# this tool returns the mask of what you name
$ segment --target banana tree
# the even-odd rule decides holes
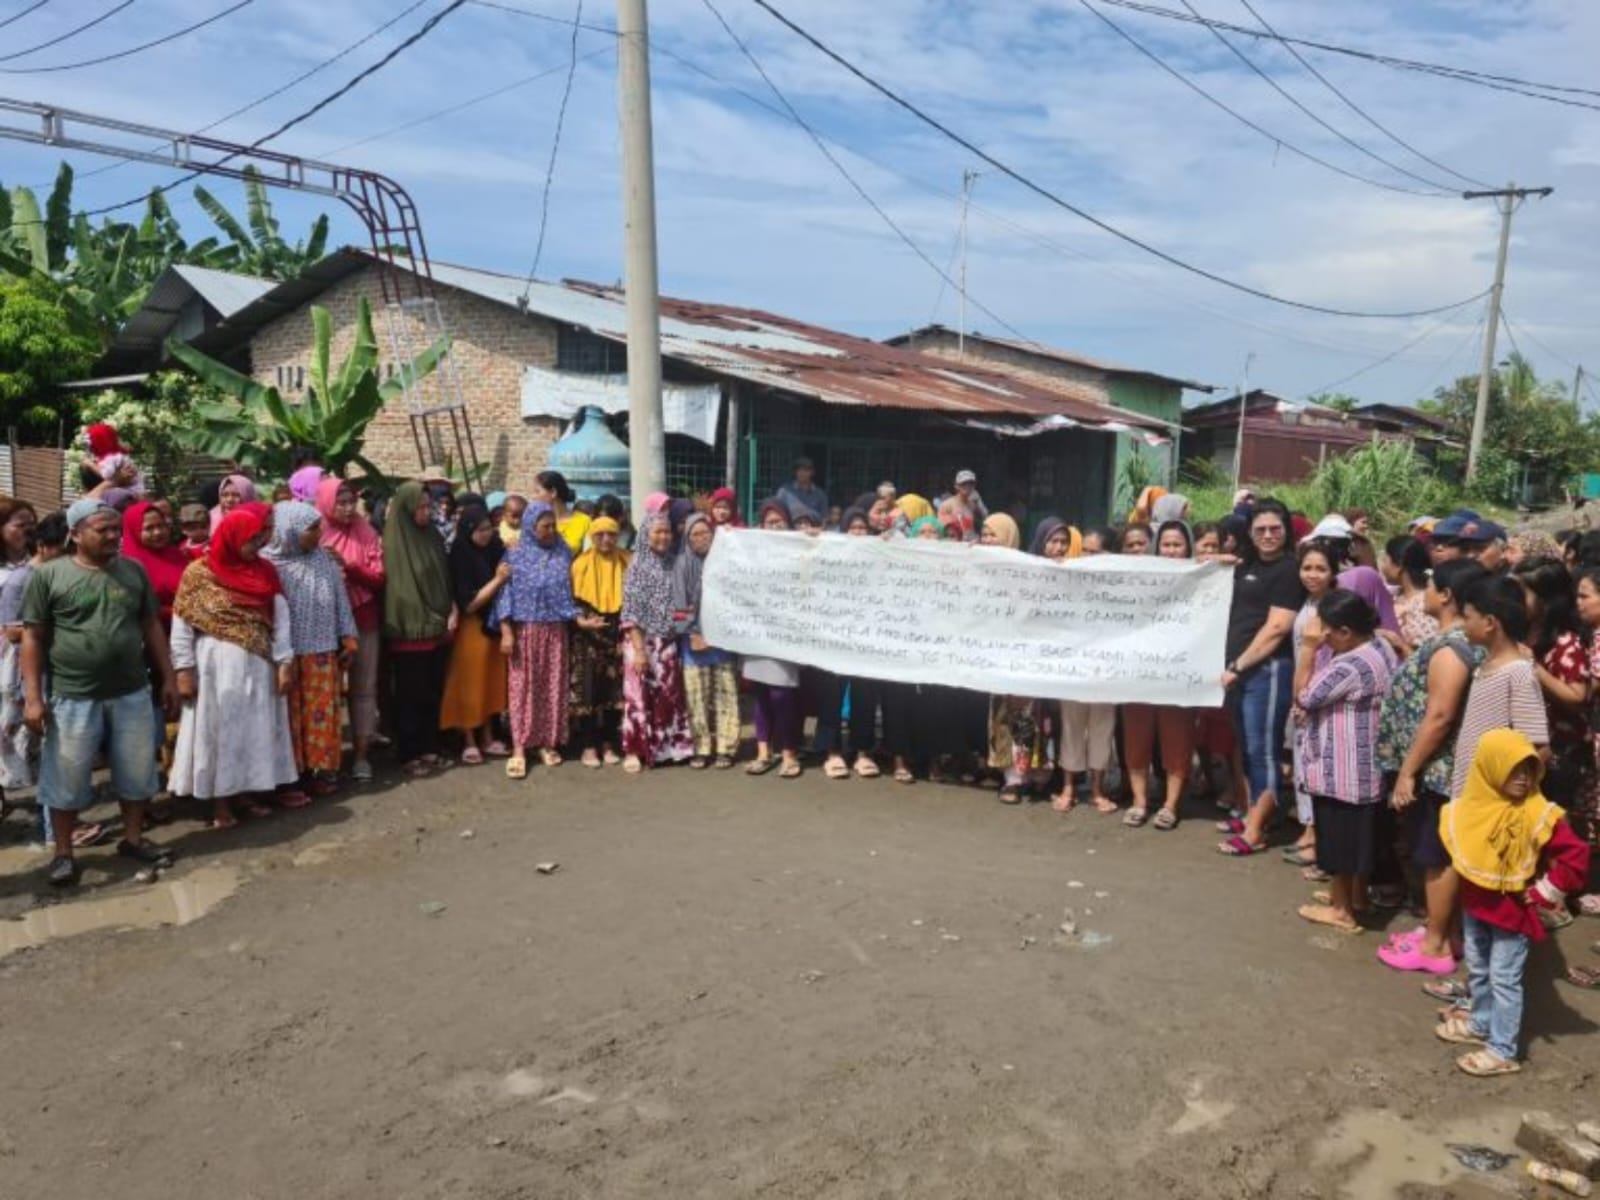
[[[354,344],[349,355],[336,368],[331,359],[332,321],[326,308],[312,306],[314,348],[305,400],[294,405],[285,401],[276,388],[265,386],[182,343],[170,342],[170,353],[204,382],[229,396],[226,401],[195,405],[196,422],[178,435],[185,446],[196,452],[253,467],[268,477],[287,477],[293,452],[300,447],[316,447],[329,471],[340,474],[351,464],[381,480],[382,472],[362,453],[366,430],[387,404],[403,396],[402,378],[422,379],[432,372],[449,349],[448,339],[440,339],[386,382],[379,381],[379,354],[368,300],[359,301]]]
[[[196,201],[228,239],[236,260],[234,269],[265,278],[285,280],[297,278],[308,267],[324,257],[329,231],[328,217],[324,214],[315,219],[307,240],[290,245],[282,236],[279,223],[274,214],[269,191],[253,168],[245,171],[246,219],[242,222],[203,186],[195,186],[194,193]]]

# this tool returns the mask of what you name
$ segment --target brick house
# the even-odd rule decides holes
[[[702,490],[732,481],[748,510],[787,479],[794,456],[808,454],[832,494],[846,500],[888,477],[907,490],[944,491],[958,468],[970,467],[991,482],[986,498],[1021,514],[1058,511],[1078,522],[1102,522],[1111,504],[1118,445],[1131,438],[1166,445],[1170,431],[1165,421],[1109,403],[1090,387],[1008,374],[981,362],[954,362],[764,312],[662,297],[662,344],[669,484],[679,490]],[[490,465],[486,486],[519,488],[542,468],[571,415],[570,396],[599,397],[614,430],[626,440],[626,312],[621,289],[579,282],[547,283],[437,262],[432,267],[440,313],[448,327],[478,460]],[[380,347],[388,344],[376,262],[367,251],[344,248],[194,338],[192,344],[215,357],[247,361],[251,375],[291,399],[304,391],[313,339],[308,306],[321,304],[333,317],[335,359],[349,350],[359,297],[371,298]],[[420,443],[408,414],[398,404],[383,413],[368,435],[366,452],[380,468],[402,475],[441,455]],[[675,418],[673,400],[684,396],[699,418]]]

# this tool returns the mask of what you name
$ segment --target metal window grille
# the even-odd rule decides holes
[[[557,325],[557,369],[576,373],[605,375],[626,373],[626,348],[586,330],[564,325]]]

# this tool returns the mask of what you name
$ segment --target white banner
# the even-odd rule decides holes
[[[722,648],[814,666],[837,673],[904,682],[951,685],[992,693],[1098,702],[1139,702],[1199,706],[1219,706],[1233,577],[1229,568],[1145,557],[1094,556],[1058,564],[1012,550],[947,542],[723,529],[717,532],[704,574],[700,624],[709,643]]]
[[[571,420],[582,407],[593,405],[610,414],[627,411],[629,403],[627,375],[588,375],[527,366],[523,374],[521,413],[523,417],[546,415]],[[665,432],[683,434],[714,447],[722,397],[720,384],[663,383],[662,387],[663,427]]]

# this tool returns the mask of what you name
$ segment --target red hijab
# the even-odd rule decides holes
[[[260,502],[247,502],[237,506],[221,519],[206,549],[206,560],[216,581],[229,592],[240,606],[272,609],[274,597],[282,592],[277,570],[270,561],[258,555],[254,560],[246,561],[240,557],[240,550],[245,543],[258,536],[272,523],[273,506]]]
[[[169,618],[176,593],[184,571],[191,560],[181,548],[171,544],[158,550],[148,548],[142,544],[142,531],[146,513],[157,511],[155,503],[143,501],[131,505],[123,514],[123,527],[122,556],[141,565],[149,578],[164,617]]]

